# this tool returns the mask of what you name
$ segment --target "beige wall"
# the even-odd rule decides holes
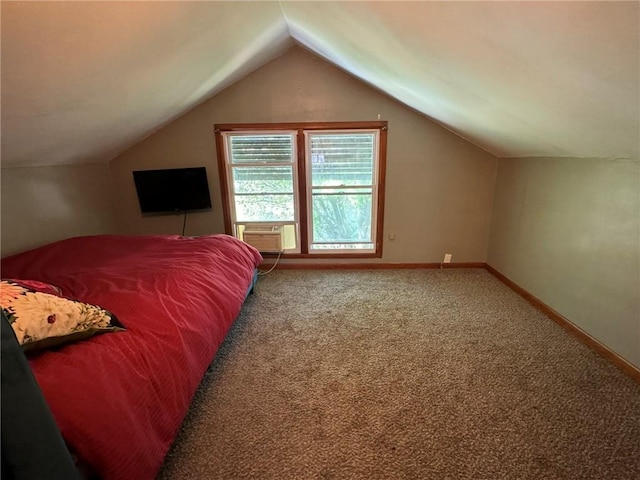
[[[486,261],[491,209],[497,164],[495,158],[427,119],[300,48],[294,47],[289,52],[246,77],[129,150],[112,162],[112,172],[120,197],[116,212],[122,231],[129,233],[181,233],[181,218],[176,216],[143,218],[139,210],[131,173],[135,169],[207,165],[214,206],[213,212],[192,214],[188,216],[187,235],[224,231],[213,128],[214,123],[313,121],[356,121],[381,119],[389,121],[385,221],[384,262],[439,262],[445,253],[453,253],[453,262]],[[388,233],[395,233],[395,241],[388,240]]]
[[[488,263],[636,366],[640,366],[640,170],[638,160],[565,159],[500,159],[499,165]]]
[[[80,166],[35,167],[25,168],[1,168],[1,253],[3,257],[54,241],[73,236],[106,233],[114,233],[116,228],[114,219],[112,199],[115,193],[111,187],[109,169],[108,165],[86,165]]]

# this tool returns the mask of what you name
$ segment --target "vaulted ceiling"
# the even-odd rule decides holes
[[[190,109],[281,54],[296,43],[432,119],[498,157],[547,156],[596,157],[638,157],[640,139],[640,11],[638,2],[234,2],[1,2],[2,167],[105,162]]]

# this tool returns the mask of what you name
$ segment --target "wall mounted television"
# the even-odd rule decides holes
[[[158,213],[179,212],[193,210],[211,209],[211,201],[205,166],[204,167],[182,168],[133,171],[133,176],[142,213]]]

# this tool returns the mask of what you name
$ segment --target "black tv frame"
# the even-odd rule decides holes
[[[184,168],[158,169],[152,170],[140,170],[132,172],[140,208],[142,214],[156,214],[185,212],[211,209],[212,205],[206,170],[206,167],[188,167]]]

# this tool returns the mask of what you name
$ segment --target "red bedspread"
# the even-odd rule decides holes
[[[31,358],[32,369],[64,437],[73,449],[104,479],[150,479],[155,477],[181,423],[199,383],[240,309],[261,256],[255,249],[226,235],[214,235],[194,238],[175,236],[99,236],[72,238],[2,260],[2,277],[45,281],[61,287],[63,295],[99,305],[115,314],[128,331],[104,334]]]

